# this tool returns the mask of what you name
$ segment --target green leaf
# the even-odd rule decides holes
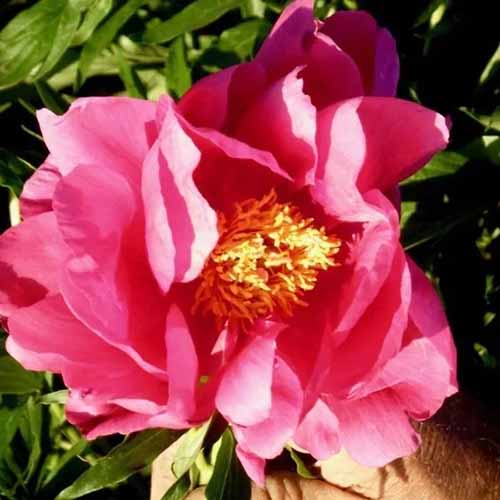
[[[119,70],[119,74],[124,84],[128,96],[132,97],[141,98],[146,98],[146,90],[143,84],[134,68],[126,61],[120,49],[117,52],[117,61]]]
[[[294,462],[296,466],[296,470],[297,474],[304,478],[311,479],[318,477],[312,473],[307,467],[297,452],[293,448],[289,447],[288,449],[291,457]]]
[[[93,466],[85,472],[70,486],[64,490],[57,496],[57,500],[61,500],[79,498],[85,495],[117,484],[148,465],[163,451],[178,438],[178,433],[166,430],[149,430],[136,435],[121,445],[117,447],[107,456],[101,459]]]
[[[485,127],[486,131],[491,129],[497,132],[500,132],[500,107],[496,108],[492,115],[484,115],[476,113],[469,109],[464,107],[458,109],[480,124]]]
[[[435,26],[441,19],[447,7],[448,0],[433,0],[422,13],[415,22],[413,26],[415,28],[424,24],[428,22],[431,28]]]
[[[42,64],[36,75],[40,77],[54,66],[69,46],[79,22],[80,13],[74,8],[69,0],[41,0],[31,7],[22,11],[0,32],[0,88],[14,85],[26,79],[41,62]]]
[[[61,390],[49,393],[48,393],[41,396],[37,401],[38,403],[47,405],[52,404],[66,404],[68,397],[69,390]]]
[[[227,30],[222,33],[219,40],[219,49],[223,51],[234,52],[243,60],[252,56],[257,42],[261,39],[263,39],[270,29],[271,25],[267,21],[258,19],[245,22]]]
[[[254,17],[263,18],[265,14],[266,8],[266,3],[262,0],[245,0],[241,8],[243,18]]]
[[[410,183],[423,181],[437,177],[440,177],[454,174],[460,170],[468,161],[467,156],[454,152],[445,151],[435,155],[430,162],[412,176],[401,183],[403,185],[410,184]]]
[[[489,161],[498,166],[500,166],[500,137],[497,136],[485,135],[476,139],[460,150],[461,153],[472,159],[476,159],[480,160]]]
[[[8,188],[14,196],[19,197],[23,187],[24,181],[32,172],[29,165],[12,153],[4,149],[0,149],[0,186]]]
[[[69,106],[67,102],[47,83],[45,81],[39,80],[34,84],[37,91],[42,101],[46,107],[56,114],[60,115],[64,113]]]
[[[179,445],[176,451],[172,466],[172,470],[175,476],[179,478],[185,474],[195,462],[203,446],[204,441],[211,423],[211,419],[201,426],[190,430],[183,435],[179,440]]]
[[[28,394],[36,392],[40,390],[43,382],[42,378],[39,374],[28,371],[21,367],[22,366],[9,356],[0,356],[0,394]]]
[[[50,490],[51,484],[57,480],[59,475],[63,470],[70,462],[81,454],[85,451],[89,444],[86,440],[82,438],[68,450],[66,451],[58,461],[56,465],[47,476],[44,481],[42,487],[42,492]]]
[[[0,114],[7,110],[8,109],[12,106],[12,102],[5,102],[7,103],[0,104]]]
[[[433,220],[432,223],[424,224],[416,230],[410,231],[406,230],[402,236],[402,241],[405,252],[411,250],[428,243],[432,241],[441,239],[460,225],[467,223],[479,216],[485,207],[481,206],[473,210],[469,209],[463,211],[452,216],[444,217],[437,221]]]
[[[497,71],[500,66],[500,43],[496,50],[488,62],[481,74],[479,81],[479,85],[483,85],[492,78]]]
[[[18,428],[22,408],[16,407],[12,408],[6,407],[2,407],[0,410],[0,429],[2,429],[0,433],[0,461],[8,448]]]
[[[400,222],[401,228],[405,228],[405,227],[408,222],[418,209],[418,203],[415,201],[403,201],[401,205],[401,213]]]
[[[27,404],[27,412],[29,427],[30,438],[26,443],[30,452],[27,470],[27,475],[26,479],[28,480],[33,477],[37,469],[42,453],[42,410],[40,405],[35,404],[34,400],[30,398]]]
[[[169,53],[165,67],[168,91],[176,98],[180,98],[191,86],[192,82],[190,69],[187,63],[185,45],[182,36],[178,36],[172,43],[169,49]]]
[[[146,0],[130,0],[117,11],[103,24],[94,32],[84,47],[80,59],[78,69],[77,87],[80,87],[88,77],[91,64],[104,49],[109,46],[122,27],[134,14],[144,2]]]
[[[196,0],[181,11],[169,19],[159,24],[150,25],[143,36],[146,43],[162,43],[167,42],[184,33],[198,29],[207,25],[213,22],[231,10],[241,6],[244,0]]]
[[[237,498],[240,500],[250,500],[251,490],[250,482],[236,456],[235,451],[235,441],[231,431],[228,427],[221,437],[220,447],[217,454],[212,476],[207,485],[205,493],[207,500],[231,500]]]
[[[491,355],[486,347],[476,341],[473,346],[475,351],[481,359],[485,367],[492,369],[496,368],[497,362],[494,356]]]
[[[54,32],[52,45],[41,67],[38,71],[36,77],[40,78],[47,74],[57,63],[70,46],[80,22],[80,10],[74,6],[72,0],[67,0],[65,5],[57,18],[53,20],[53,28]]]
[[[99,24],[109,13],[113,5],[113,0],[95,0],[85,15],[81,24],[74,36],[71,45],[76,46],[80,45],[87,41]]]
[[[161,500],[183,500],[190,491],[191,489],[191,482],[188,473],[185,473],[175,481],[172,485],[163,496]]]

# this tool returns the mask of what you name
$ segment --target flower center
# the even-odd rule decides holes
[[[277,203],[277,196],[274,190],[259,200],[251,199],[235,204],[233,213],[228,217],[219,213],[218,227],[220,236],[218,244],[205,264],[195,296],[194,312],[200,310],[206,314],[211,312],[220,328],[228,321],[246,329],[257,319],[276,313],[291,317],[295,306],[308,306],[302,298],[304,293],[314,289],[320,272],[338,264],[333,258],[340,251],[341,241],[333,235],[327,235],[323,227],[315,227],[313,218],[304,218],[295,205]]]

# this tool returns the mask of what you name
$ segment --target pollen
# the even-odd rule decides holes
[[[193,311],[213,316],[220,328],[229,323],[247,330],[256,319],[277,315],[290,317],[297,306],[307,306],[305,294],[314,289],[320,272],[338,265],[335,259],[342,243],[336,236],[326,234],[325,227],[315,227],[313,218],[305,218],[297,207],[289,203],[279,203],[274,189],[260,200],[251,199],[235,204],[231,215],[218,214],[219,242],[205,264],[195,296]]]

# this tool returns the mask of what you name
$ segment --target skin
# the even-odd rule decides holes
[[[424,423],[416,424],[422,436],[422,447],[412,456],[396,460],[384,467],[377,469],[362,467],[351,460],[343,451],[330,460],[317,464],[323,480],[307,480],[289,472],[276,472],[267,477],[265,490],[252,486],[252,500],[354,500],[358,499],[383,500],[500,500],[500,409],[490,409],[462,393],[448,400],[435,417]],[[175,450],[171,448],[158,458],[153,467],[152,490],[151,500],[159,500],[173,479],[170,473],[170,463]],[[203,489],[198,489],[188,496],[188,500],[200,500],[205,499]]]

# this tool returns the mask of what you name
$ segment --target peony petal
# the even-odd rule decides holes
[[[300,447],[306,450],[315,458],[319,460],[326,460],[340,451],[340,444],[338,432],[338,419],[325,402],[320,399],[318,399],[313,407],[305,416],[300,423],[293,437],[294,442]]]
[[[126,228],[132,221],[135,210],[134,196],[128,184],[123,177],[110,168],[102,168],[95,166],[79,166],[61,180],[55,193],[53,206],[63,238],[71,249],[72,254],[65,268],[65,279],[62,285],[63,293],[70,306],[76,313],[91,329],[116,334],[124,340],[126,333],[126,320],[124,300],[116,286],[115,279],[122,236]]]
[[[72,251],[62,271],[61,291],[72,312],[89,328],[112,345],[129,354],[145,369],[163,377],[165,360],[163,334],[156,337],[150,332],[147,338],[139,333],[161,320],[162,309],[153,280],[149,279],[148,270],[144,266],[144,257],[136,257],[131,254],[144,252],[139,246],[143,237],[144,225],[137,211],[136,199],[130,185],[119,173],[105,167],[78,166],[60,181],[55,192],[53,206],[63,238]],[[130,302],[135,297],[140,305],[148,302],[155,314],[136,307],[136,301]]]
[[[255,424],[244,427],[233,423],[233,429],[238,441],[244,449],[262,458],[273,458],[279,455],[288,441],[292,438],[297,427],[302,410],[303,394],[299,379],[291,368],[281,358],[276,358],[274,365],[274,371],[272,381],[272,400],[269,415],[263,420]],[[253,398],[258,396],[254,393],[248,391],[244,385],[239,387],[245,387],[248,405],[248,393]]]
[[[7,340],[7,348],[10,354],[28,369],[50,371],[62,374],[66,385],[72,389],[80,391],[89,406],[107,404],[119,404],[147,412],[156,411],[166,403],[167,385],[139,368],[131,359],[122,352],[106,343],[88,329],[73,316],[60,295],[53,295],[42,300],[31,306],[16,311],[9,319],[9,336]]]
[[[71,392],[66,408],[66,414],[69,422],[79,427],[85,435],[87,439],[94,439],[101,436],[111,435],[117,433],[124,434],[128,434],[150,428],[155,428],[162,427],[172,429],[179,429],[186,428],[189,424],[177,420],[171,415],[162,414],[155,416],[149,416],[139,413],[131,412],[115,405],[108,405],[99,409],[97,413],[94,413],[74,395]]]
[[[0,236],[0,316],[7,316],[20,307],[26,307],[44,298],[47,294],[56,293],[58,289],[60,272],[68,250],[58,230],[54,213],[45,213],[31,217],[19,225],[9,229]]]
[[[389,31],[385,29],[379,29],[377,36],[375,59],[374,80],[372,89],[370,95],[391,97],[396,96],[400,70],[396,43]]]
[[[365,224],[365,230],[358,243],[352,246],[350,260],[353,264],[352,277],[344,285],[339,302],[341,322],[336,326],[338,332],[345,332],[352,329],[366,309],[373,301],[389,275],[394,264],[394,259],[399,249],[399,225],[398,214],[388,200],[380,192],[370,192],[368,198],[372,202],[370,206],[374,218]]]
[[[399,75],[399,62],[394,40],[387,30],[378,28],[375,20],[369,13],[362,11],[339,11],[329,18],[325,20],[321,28],[321,32],[327,35],[344,51],[351,56],[356,63],[361,74],[366,95],[394,96]]]
[[[264,69],[257,61],[252,61],[227,68],[203,78],[194,84],[179,102],[178,107],[179,112],[191,125],[222,131],[239,119],[240,115],[246,107],[251,106],[252,100],[263,91],[266,81],[266,77]]]
[[[150,263],[155,276],[163,291],[167,292],[173,280],[184,282],[191,281],[198,276],[218,239],[217,224],[217,216],[197,189],[193,179],[193,173],[199,162],[200,153],[181,127],[171,106],[166,113],[157,143],[153,146],[144,163],[143,186],[143,195],[146,219],[146,240]]]
[[[135,432],[143,430],[150,427],[148,420],[143,414],[134,413],[112,405],[106,408],[107,411],[100,409],[96,415],[82,411],[77,399],[70,394],[66,409],[66,416],[69,422],[78,427],[88,440],[92,440],[98,437],[116,434],[118,433],[126,435]]]
[[[277,160],[280,166],[291,175],[299,185],[313,183],[315,175],[316,157],[315,137],[316,133],[316,111],[309,98],[302,91],[303,82],[297,75],[301,68],[299,67],[268,88],[266,92],[255,101],[242,116],[234,132],[236,138],[257,148],[271,152]]]
[[[230,85],[238,66],[233,66],[207,76],[195,83],[179,102],[178,107],[179,111],[188,121],[197,126],[211,128],[218,130],[222,129],[225,123],[229,107],[228,96]]]
[[[179,121],[188,135],[202,154],[199,165],[194,173],[194,178],[196,185],[211,207],[220,211],[231,210],[235,202],[253,198],[259,198],[268,193],[271,189],[275,189],[279,194],[290,192],[293,187],[290,176],[279,165],[271,153],[253,147],[234,138],[214,130],[194,126],[178,115]],[[160,115],[164,113],[162,108],[170,106],[170,101],[164,99],[159,102]]]
[[[404,408],[412,418],[422,420],[429,418],[442,406],[445,398],[449,396],[449,385],[450,365],[448,360],[442,356],[433,344],[425,336],[412,341],[407,345],[393,358],[389,360],[378,375],[361,389],[361,393],[373,393],[386,388],[391,388],[400,406]],[[360,396],[357,391],[356,397]]]
[[[23,308],[9,318],[9,329],[8,346],[10,353],[24,365],[27,369],[52,371],[58,373],[63,373],[67,366],[83,364],[89,365],[94,363],[98,366],[112,356],[114,352],[121,354],[97,337],[71,314],[60,295],[54,295],[45,298],[29,307]]]
[[[52,200],[56,186],[61,177],[61,173],[57,167],[51,163],[50,155],[46,160],[27,181],[24,185],[20,200],[22,217],[25,219],[32,216],[47,212],[52,210]]]
[[[345,340],[346,336],[376,297],[392,268],[395,253],[399,245],[399,216],[393,205],[378,191],[371,191],[365,195],[366,201],[355,188],[342,185],[342,178],[335,184],[318,184],[311,191],[313,198],[321,204],[326,212],[335,216],[338,209],[344,218],[355,224],[348,226],[355,231],[352,241],[346,240],[344,244],[348,247],[348,258],[334,275],[335,302],[336,320],[334,344],[338,345]],[[351,193],[357,193],[357,198],[353,203],[354,197],[341,199],[345,190],[350,189]]]
[[[200,151],[205,153],[205,149],[214,147],[223,152],[230,158],[238,160],[246,160],[251,161],[268,168],[272,172],[286,179],[291,180],[287,173],[281,169],[273,155],[269,152],[254,148],[247,144],[216,130],[203,127],[195,126],[179,113],[177,113],[177,118],[184,130],[198,147]],[[169,110],[173,107],[173,102],[171,98],[164,96],[158,101],[157,116],[158,127],[161,127]]]
[[[329,38],[321,33],[316,33],[313,38],[308,49],[307,64],[301,72],[304,82],[304,90],[311,98],[313,104],[319,110],[338,101],[363,95],[364,93],[360,72],[351,57],[343,51]]]
[[[342,178],[347,190],[354,179],[361,193],[374,189],[388,191],[401,180],[410,175],[423,165],[437,152],[446,146],[449,134],[444,117],[419,105],[398,99],[378,97],[365,97],[348,100],[324,109],[318,116],[319,177],[330,183]],[[339,210],[346,212],[357,203],[356,193],[346,200],[344,194],[342,202],[338,202]]]
[[[265,419],[269,414],[271,407],[273,367],[274,363],[276,343],[273,336],[252,337],[248,343],[232,360],[225,370],[218,389],[215,402],[220,413],[232,423],[243,425],[252,425]]]
[[[181,419],[187,419],[195,412],[195,393],[199,378],[197,357],[195,347],[189,331],[189,328],[181,311],[177,306],[172,305],[168,313],[165,330],[165,334],[167,350],[167,372],[169,379],[169,393],[167,410]]]
[[[343,343],[333,352],[330,364],[331,368],[331,377],[328,383],[328,392],[343,396],[352,393],[357,384],[362,382],[370,372],[375,371],[398,353],[402,346],[403,338],[407,325],[409,308],[411,297],[411,285],[410,276],[403,250],[398,248],[390,272],[376,297],[368,306],[363,315],[350,330]]]
[[[37,115],[44,140],[51,154],[51,160],[64,176],[80,164],[88,164],[111,168],[125,176],[133,185],[137,185],[140,179],[142,162],[157,134],[155,120],[156,104],[146,100],[117,97],[78,98],[64,115],[58,116],[46,109],[38,111]]]
[[[278,79],[288,73],[294,68],[305,63],[307,55],[306,44],[309,38],[314,32],[316,28],[313,15],[313,0],[295,0],[286,7],[256,56],[256,60],[266,68],[270,80]]]
[[[438,296],[431,283],[425,275],[411,259],[407,256],[412,283],[412,301],[410,307],[410,317],[422,336],[430,340],[447,363],[450,371],[449,378],[449,382],[448,395],[455,393],[458,387],[456,370],[457,362],[457,354],[453,339],[442,304]]]
[[[250,479],[254,482],[260,487],[264,487],[265,483],[265,460],[251,453],[246,451],[241,445],[236,445],[236,452],[237,456]]]
[[[397,458],[412,454],[421,443],[418,435],[411,425],[406,414],[390,391],[382,391],[361,399],[353,400],[333,400],[329,401],[333,412],[337,415],[339,422],[339,433],[341,442],[351,457],[360,464],[370,467],[381,467]]]

